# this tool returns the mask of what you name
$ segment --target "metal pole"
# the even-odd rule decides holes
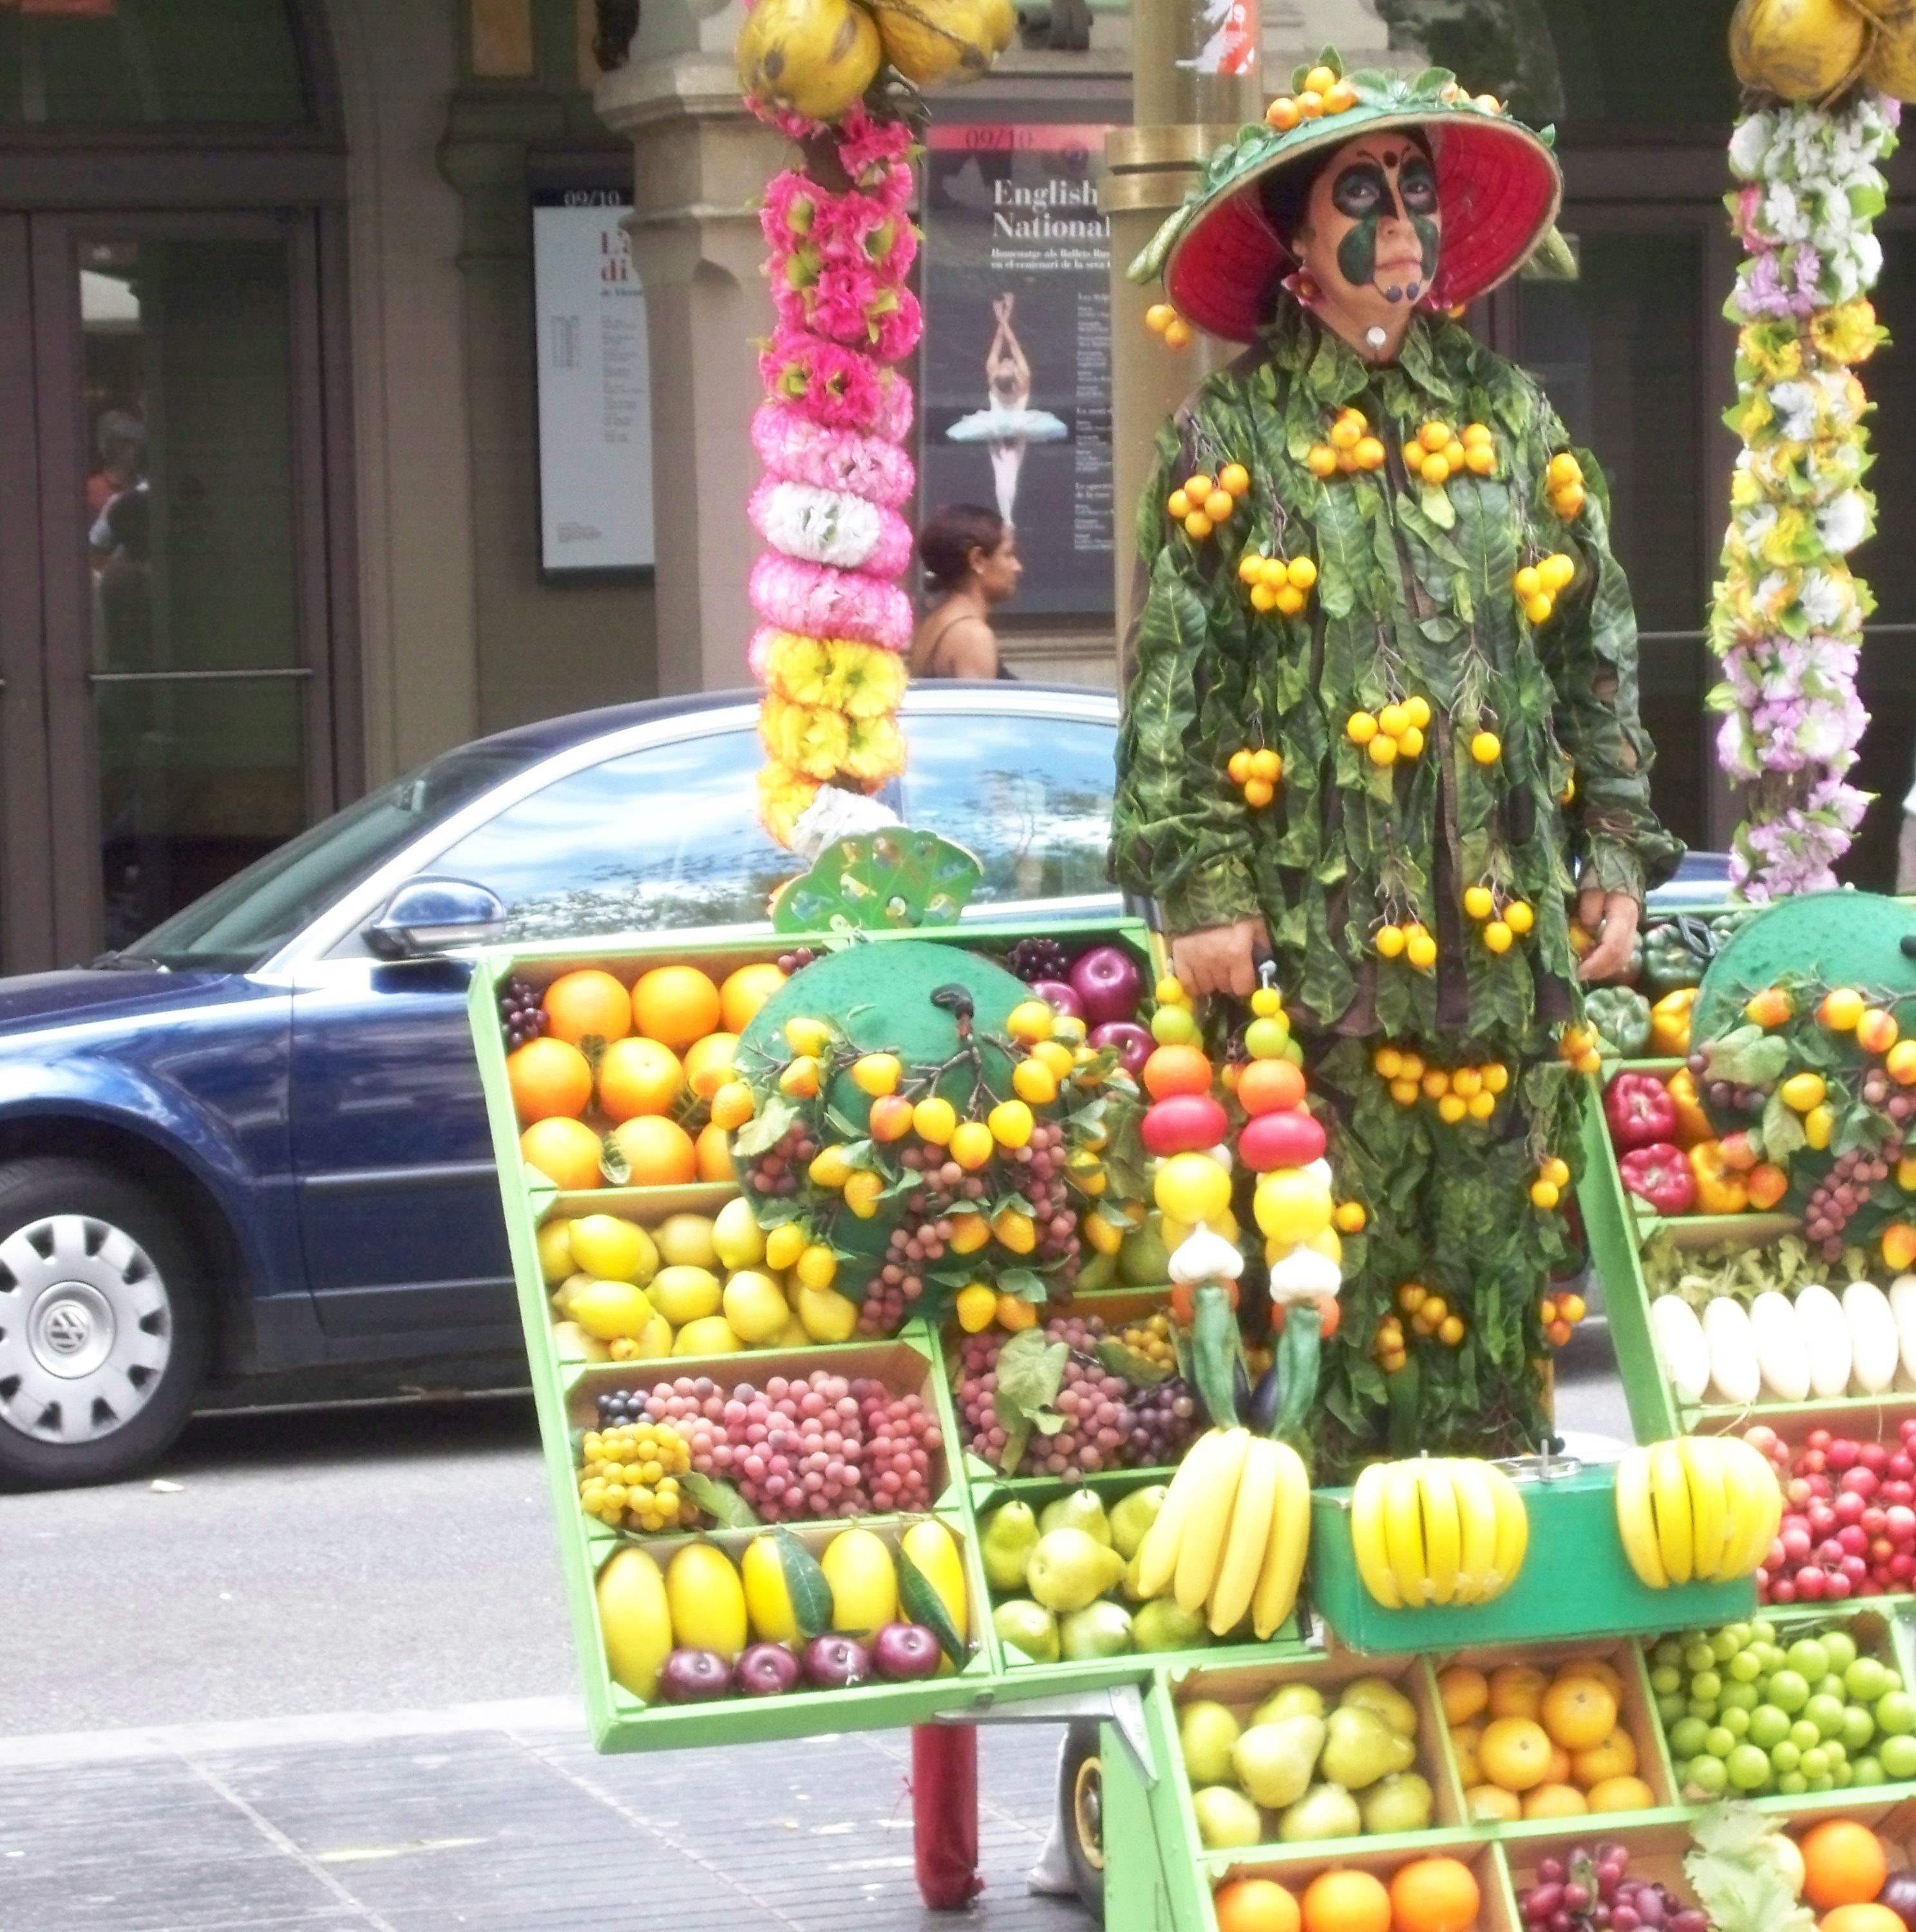
[[[1102,202],[1111,231],[1115,608],[1119,652],[1132,616],[1136,506],[1153,464],[1152,442],[1159,426],[1204,376],[1236,354],[1236,348],[1199,334],[1184,351],[1174,351],[1144,326],[1144,316],[1158,292],[1131,284],[1125,272],[1165,218],[1178,206],[1210,152],[1262,113],[1266,92],[1261,71],[1261,25],[1257,0],[1135,0],[1132,8],[1133,125],[1107,135]]]

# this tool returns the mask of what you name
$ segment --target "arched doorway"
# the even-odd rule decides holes
[[[315,8],[278,0],[18,0],[0,8],[0,968],[28,970],[126,946],[173,910],[327,811],[352,781],[350,534],[343,297],[344,154],[325,40]]]

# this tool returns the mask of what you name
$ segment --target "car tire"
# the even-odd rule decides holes
[[[1059,1804],[1063,1834],[1067,1856],[1079,1900],[1095,1920],[1102,1921],[1105,1885],[1105,1862],[1102,1840],[1102,1793],[1099,1725],[1081,1720],[1071,1724],[1060,1762]]]
[[[206,1368],[210,1338],[204,1288],[178,1222],[148,1192],[107,1167],[77,1160],[46,1157],[0,1164],[0,1490],[55,1488],[121,1480],[145,1468],[171,1444],[187,1420]]]

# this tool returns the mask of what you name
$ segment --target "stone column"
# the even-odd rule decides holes
[[[634,152],[634,260],[646,297],[652,402],[659,689],[664,694],[746,684],[745,648],[754,625],[745,584],[758,545],[744,506],[758,469],[748,428],[760,395],[757,345],[773,328],[757,208],[768,180],[796,152],[745,111],[737,88],[731,49],[743,12],[736,2],[700,10],[686,0],[649,0],[628,63],[601,80],[594,103],[601,120],[631,140]]]

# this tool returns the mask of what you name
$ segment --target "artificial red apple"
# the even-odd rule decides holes
[[[752,1645],[742,1652],[733,1670],[735,1688],[745,1694],[754,1696],[781,1695],[794,1689],[802,1675],[799,1658],[782,1644],[767,1642]]]
[[[658,1686],[659,1694],[666,1702],[682,1703],[707,1701],[726,1696],[731,1688],[731,1672],[724,1658],[709,1650],[681,1648],[671,1652],[661,1670]]]
[[[1093,1024],[1134,1018],[1142,990],[1142,977],[1138,966],[1130,954],[1118,946],[1107,944],[1092,946],[1073,961],[1069,970],[1070,982],[1079,997],[1087,1022]]]
[[[924,1626],[907,1622],[895,1622],[882,1627],[874,1636],[871,1653],[872,1665],[879,1677],[895,1682],[929,1678],[937,1672],[943,1654],[934,1633]]]
[[[1135,1022],[1124,1019],[1104,1022],[1093,1028],[1088,1036],[1088,1044],[1096,1048],[1115,1048],[1118,1053],[1120,1065],[1135,1078],[1157,1043],[1148,1030]]]
[[[863,1646],[850,1637],[829,1633],[814,1639],[808,1646],[804,1656],[804,1672],[808,1682],[820,1688],[847,1688],[868,1681],[871,1673],[871,1657]]]
[[[1084,1021],[1087,1017],[1082,1000],[1074,988],[1067,982],[1053,980],[1042,980],[1032,982],[1030,988],[1032,996],[1045,1002],[1060,1016]]]

